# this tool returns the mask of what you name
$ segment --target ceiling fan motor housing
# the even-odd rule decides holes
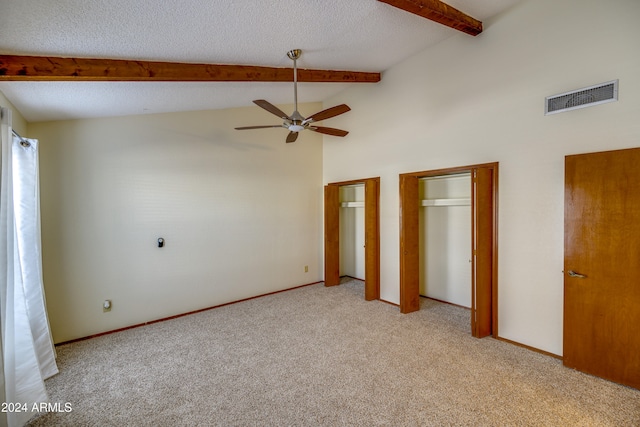
[[[288,51],[287,54],[288,57],[293,60],[297,60],[300,56],[302,51],[300,50],[302,49],[295,49]]]

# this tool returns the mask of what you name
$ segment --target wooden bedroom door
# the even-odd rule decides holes
[[[636,388],[640,388],[640,273],[640,161],[640,149],[623,150],[567,156],[565,162],[564,338],[563,362],[566,366]]]

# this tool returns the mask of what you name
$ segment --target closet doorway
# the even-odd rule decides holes
[[[420,270],[419,295],[425,297],[471,309],[471,299],[470,284],[472,279],[471,258],[471,175],[467,173],[419,178],[419,226],[420,234],[419,251],[420,257],[419,264]]]
[[[325,186],[324,194],[325,220],[325,286],[334,286],[340,284],[341,268],[342,262],[345,274],[357,278],[357,275],[364,275],[366,300],[375,300],[380,298],[379,280],[380,272],[379,261],[380,257],[379,242],[379,178],[369,178],[360,180],[331,183]]]
[[[340,277],[346,276],[364,281],[365,273],[365,257],[364,253],[365,249],[364,224],[364,184],[340,186],[340,213],[339,228],[340,234],[339,238],[340,242]]]
[[[421,219],[421,206],[444,204],[462,204],[467,203],[466,197],[436,197],[425,199],[421,198],[421,184],[439,178],[444,180],[459,177],[466,180],[469,187],[470,217],[470,226],[469,247],[465,254],[470,254],[470,290],[467,286],[470,299],[472,335],[476,337],[497,336],[497,223],[498,163],[491,163],[446,169],[400,174],[400,308],[402,313],[408,313],[419,310],[420,284],[420,269],[423,256],[420,251]],[[458,266],[461,274],[465,274],[466,267]],[[423,277],[430,274],[426,264]],[[424,238],[432,239],[427,233]],[[437,233],[433,229],[430,234]],[[422,184],[423,196],[425,190]]]

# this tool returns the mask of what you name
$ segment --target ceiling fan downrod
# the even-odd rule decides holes
[[[292,121],[293,123],[288,127],[290,131],[294,132],[298,132],[304,129],[302,122],[304,118],[298,111],[297,88],[297,59],[301,56],[302,50],[300,49],[294,49],[287,52],[287,56],[293,61],[294,65],[294,111],[291,116]]]

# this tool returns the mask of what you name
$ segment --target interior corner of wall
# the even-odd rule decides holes
[[[12,113],[12,126],[16,131],[22,135],[27,135],[28,124],[21,112],[12,104],[2,91],[0,91],[0,107],[7,108],[11,109]]]

